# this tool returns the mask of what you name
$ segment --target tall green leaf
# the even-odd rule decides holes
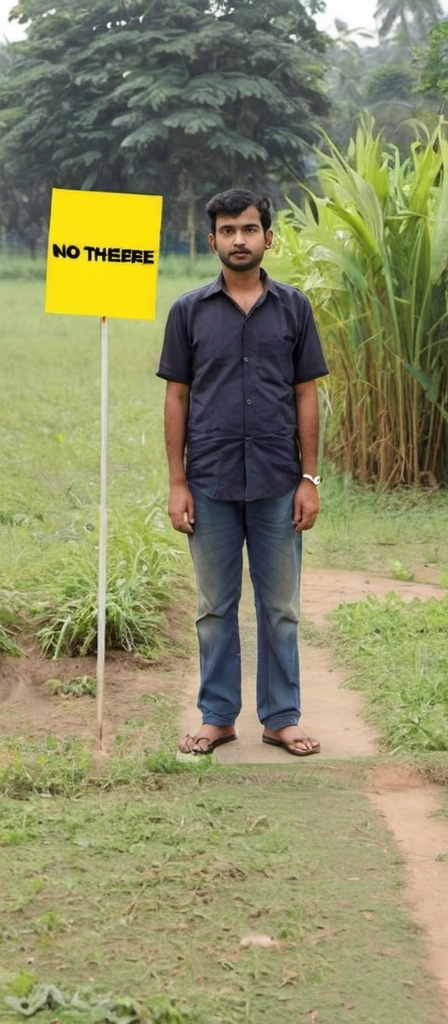
[[[442,481],[448,472],[448,323],[447,300],[448,270],[448,144],[440,130],[424,145],[419,141],[403,161],[397,149],[386,150],[370,119],[362,120],[345,156],[327,139],[327,152],[320,154],[319,193],[312,194],[301,209],[291,203],[280,224],[280,234],[293,269],[292,279],[311,295],[330,361],[330,400],[333,411],[327,439],[327,453],[343,471],[350,471],[361,483],[377,482],[386,486]]]

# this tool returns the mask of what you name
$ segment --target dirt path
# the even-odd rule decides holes
[[[437,787],[423,782],[411,769],[399,765],[382,764],[372,770],[370,800],[373,807],[384,819],[405,859],[407,866],[407,889],[405,896],[411,913],[418,926],[423,929],[427,951],[426,967],[438,980],[445,994],[448,1017],[448,825],[434,818],[441,805],[441,793]],[[374,757],[380,753],[376,736],[363,720],[361,695],[342,687],[344,672],[334,666],[330,650],[301,643],[303,727],[321,740],[322,752],[319,759]],[[323,627],[328,612],[342,603],[358,601],[370,594],[383,598],[392,590],[404,600],[440,598],[447,592],[429,583],[411,583],[392,580],[365,573],[324,570],[304,573],[302,589],[302,615],[317,627]],[[239,741],[215,750],[214,760],[224,764],[273,763],[293,764],[300,770],[310,770],[316,759],[294,759],[280,750],[260,743],[261,727],[255,714],[255,627],[250,583],[246,572],[241,607],[243,655],[243,711],[238,721]],[[180,732],[192,731],[199,723],[196,709],[197,670],[193,663],[183,681],[185,703],[180,722]]]

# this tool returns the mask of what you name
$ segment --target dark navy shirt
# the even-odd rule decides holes
[[[164,379],[190,385],[190,401],[187,434],[187,478],[211,498],[230,500],[251,500],[281,496],[300,482],[300,466],[294,385],[326,375],[328,371],[309,301],[305,295],[293,287],[272,281],[262,269],[263,295],[246,315],[224,290],[222,274],[213,282],[180,297],[172,306],[167,322],[158,375]]]

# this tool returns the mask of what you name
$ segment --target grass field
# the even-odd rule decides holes
[[[0,985],[5,993],[38,982],[56,985],[68,1002],[76,989],[91,1010],[49,1005],[37,1015],[42,1024],[54,1024],[56,1011],[61,1024],[123,1020],[179,1024],[261,1024],[265,1021],[329,1024],[416,1024],[443,1024],[436,991],[422,970],[416,971],[420,942],[400,903],[402,865],[386,834],[368,811],[363,794],[365,768],[342,766],[301,773],[285,769],[183,771],[179,776],[153,776],[152,786],[92,793],[74,801],[56,799],[3,802],[0,878],[8,881],[3,902]],[[133,1003],[136,1015],[101,1015],[100,997],[118,1005],[121,998]]]
[[[142,733],[144,717],[127,722],[108,763],[97,765],[90,748],[76,737],[61,746],[49,735],[45,743],[3,736],[0,755],[0,1020],[14,1024],[28,1016],[44,1024],[359,1024],[443,1024],[446,1019],[436,985],[421,966],[422,944],[403,899],[404,864],[366,798],[370,764],[314,764],[305,766],[223,768],[201,763],[184,768],[167,751],[176,706],[161,698],[154,732],[145,734],[145,749],[134,750],[132,738]],[[0,489],[0,588],[4,606],[15,594],[28,607],[41,601],[62,600],[61,576],[77,587],[79,567],[95,568],[99,483],[100,324],[91,319],[44,316],[42,276],[9,277],[0,269],[0,394],[2,429]],[[110,504],[111,558],[122,559],[128,581],[142,574],[144,563],[132,545],[161,552],[161,579],[175,602],[179,575],[191,571],[167,528],[164,510],[166,489],[162,433],[163,384],[154,377],[166,313],[173,298],[196,283],[187,275],[174,277],[170,266],[161,276],[156,323],[110,322]],[[306,564],[383,572],[392,579],[430,574],[440,584],[448,578],[448,505],[445,492],[363,492],[325,466],[321,521],[306,541]],[[429,651],[440,681],[447,680],[446,631],[435,615],[425,614],[425,632],[419,635],[418,608],[409,623],[399,604],[343,610],[337,629],[340,654],[349,659],[366,655],[356,666],[367,693],[373,691],[382,657],[404,662],[412,633],[411,665],[421,688],[413,697],[423,707]],[[386,686],[385,705],[396,712],[404,685],[398,679],[394,696]],[[442,719],[444,698],[440,683],[435,689]],[[132,616],[136,592],[128,590]],[[408,702],[403,717],[416,717]]]

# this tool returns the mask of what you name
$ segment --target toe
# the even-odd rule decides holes
[[[194,747],[196,740],[191,734],[187,733],[178,743],[178,750],[182,753],[191,753]]]

